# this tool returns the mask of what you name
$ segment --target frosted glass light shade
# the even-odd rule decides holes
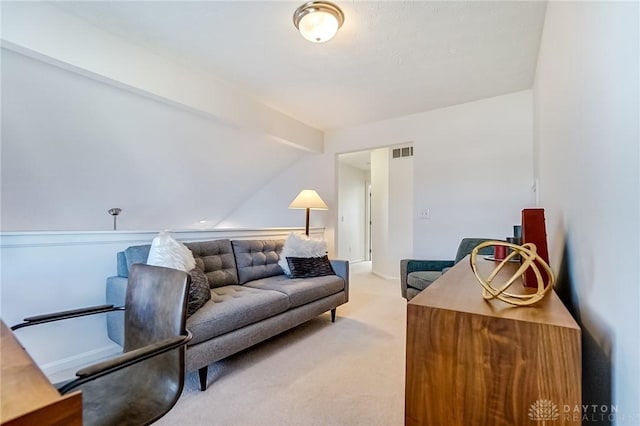
[[[344,21],[344,16],[341,10],[335,5],[329,2],[317,1],[312,1],[300,6],[294,13],[293,18],[294,24],[304,38],[312,42],[319,43],[325,42],[333,38]]]
[[[305,209],[324,210],[328,210],[328,208],[324,201],[322,200],[315,190],[302,190],[289,206],[289,209]]]
[[[335,17],[331,14],[326,12],[319,11],[305,16],[300,20],[299,26],[299,30],[303,37],[308,40],[314,42],[325,42],[334,37],[338,29],[338,23]]]

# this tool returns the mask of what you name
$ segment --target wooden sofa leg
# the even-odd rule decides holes
[[[331,311],[331,319],[332,323],[335,322],[336,314],[336,308],[333,308]]]
[[[200,389],[201,391],[205,391],[207,387],[207,385],[208,365],[204,367],[199,369],[198,370],[200,385]]]

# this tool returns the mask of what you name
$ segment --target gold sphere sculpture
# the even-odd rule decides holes
[[[549,266],[543,259],[538,256],[535,245],[530,243],[518,245],[501,241],[487,241],[478,245],[472,250],[470,258],[471,267],[477,279],[480,283],[483,289],[483,297],[485,300],[498,299],[510,304],[518,306],[526,306],[531,305],[541,300],[553,286],[555,279],[552,271]],[[496,267],[486,279],[482,278],[477,271],[476,259],[479,251],[483,248],[491,246],[504,246],[512,250]],[[533,269],[537,283],[537,292],[528,294],[515,294],[506,291],[519,277],[523,276],[527,269]],[[521,264],[519,268],[508,281],[499,288],[494,288],[492,282],[505,265],[512,259],[519,255],[521,258]],[[542,266],[549,280],[545,283],[538,265]]]

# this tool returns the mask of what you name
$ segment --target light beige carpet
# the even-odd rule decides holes
[[[265,425],[327,426],[336,425],[402,425],[404,421],[404,385],[406,301],[400,296],[399,280],[384,280],[370,273],[370,262],[351,264],[350,289],[350,302],[338,308],[336,323],[331,323],[329,312],[311,321],[209,367],[209,387],[204,393],[199,390],[197,373],[189,373],[181,398],[173,409],[159,421],[157,425],[215,425],[242,426]]]

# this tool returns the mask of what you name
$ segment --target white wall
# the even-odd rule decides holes
[[[372,239],[371,243],[372,247],[372,271],[377,274],[383,277],[392,277],[394,273],[390,271],[389,264],[392,260],[391,258],[390,223],[390,215],[391,207],[390,203],[389,170],[390,165],[389,162],[391,154],[388,148],[380,148],[371,151],[371,217]]]
[[[400,205],[395,207],[412,213],[413,256],[419,258],[433,258],[453,259],[460,239],[467,236],[505,237],[512,234],[512,226],[520,222],[521,209],[533,205],[532,102],[531,91],[520,92],[438,110],[326,132],[324,160],[308,165],[323,171],[316,179],[325,186],[334,173],[333,153],[357,151],[412,142],[414,147],[413,168],[413,206]],[[417,212],[428,207],[433,215],[430,220],[419,220]],[[300,166],[300,175],[312,180],[313,172],[305,173],[306,167]],[[324,223],[328,230],[332,228],[333,223]],[[289,180],[296,180],[292,175],[287,174]]]
[[[512,226],[520,223],[520,210],[533,204],[532,120],[531,91],[517,93],[427,113],[419,127],[423,129],[414,143],[414,257],[430,259],[453,259],[459,242],[464,237],[475,237],[502,238],[512,235]],[[419,219],[418,212],[429,208],[431,219]]]
[[[289,167],[284,167],[274,176],[268,180],[225,216],[218,226],[223,227],[244,227],[248,226],[257,227],[292,226],[305,226],[305,210],[288,209],[289,205],[302,189],[314,189],[328,206],[328,210],[311,210],[310,215],[310,227],[324,227],[326,223],[330,223],[329,217],[337,214],[337,201],[334,197],[335,191],[333,187],[335,180],[332,175],[330,180],[325,178],[329,173],[333,173],[333,166],[327,164],[333,164],[333,156],[317,154],[307,154],[296,161]],[[253,169],[249,170],[250,176],[257,179],[261,175],[263,167],[271,169],[271,165],[263,165],[262,160],[252,159],[249,163]],[[326,230],[325,234],[330,243],[328,248],[330,255],[334,254],[333,242],[334,228]],[[233,181],[229,181],[231,188],[235,185]]]
[[[639,7],[637,2],[550,2],[547,9],[534,90],[535,108],[537,168],[540,184],[540,203],[546,210],[552,267],[558,271],[563,263],[568,270],[565,279],[570,302],[583,329],[583,358],[584,404],[614,404],[619,410],[613,424],[640,424],[640,328],[639,243],[640,239],[639,64]]]
[[[56,66],[129,91],[201,114],[233,128],[240,128],[278,142],[316,152],[322,151],[323,132],[306,125],[264,104],[230,84],[132,43],[110,32],[97,27],[65,11],[55,2],[33,1],[9,1],[2,3],[1,28],[2,46]]]
[[[532,92],[529,90],[432,111],[330,131],[325,134],[325,152],[302,159],[273,179],[242,206],[244,213],[236,212],[242,217],[249,211],[259,210],[273,221],[272,213],[291,200],[278,199],[278,194],[285,194],[292,199],[302,187],[315,188],[330,207],[327,212],[312,212],[311,223],[325,228],[330,254],[334,254],[333,239],[338,219],[337,202],[337,163],[336,154],[373,149],[412,142],[414,148],[413,167],[413,206],[395,205],[391,207],[412,212],[413,257],[427,259],[453,259],[461,238],[470,236],[502,238],[512,235],[512,225],[520,223],[521,209],[534,205],[533,181],[533,135]],[[419,220],[417,212],[428,207],[433,215],[430,220]],[[399,266],[390,267],[396,272],[391,276],[399,276]],[[266,220],[258,226],[277,226],[268,224]]]
[[[119,229],[164,229],[228,227],[256,227],[261,218],[254,209],[250,215],[240,217],[244,201],[294,162],[323,150],[323,133],[274,110],[224,82],[183,66],[85,22],[47,2],[5,2],[2,6],[2,199],[2,230],[85,230],[110,229],[112,221],[106,210],[115,206],[124,209],[118,220]],[[266,213],[268,223],[278,226],[300,223],[294,211],[287,211],[286,206]],[[283,193],[282,198],[293,198],[295,194]]]
[[[372,231],[372,272],[386,278],[399,278],[399,268],[400,260],[411,256],[412,247],[413,187],[413,157],[392,158],[392,148],[380,148],[372,151],[371,156],[371,199],[372,207],[371,211]]]
[[[388,276],[399,278],[400,271],[399,266],[401,259],[412,257],[413,247],[413,222],[414,210],[413,206],[414,188],[414,160],[412,156],[396,158],[390,156],[389,163],[389,210],[389,252],[386,258],[387,264],[385,269]],[[395,147],[390,147],[390,151]]]
[[[153,64],[174,76],[172,65],[93,27],[83,24],[48,4],[3,6],[3,44],[30,57],[2,49],[3,106],[2,229],[109,229],[111,221],[105,210],[118,206],[124,210],[118,221],[121,229],[293,226],[303,222],[300,212],[285,208],[301,188],[316,188],[331,210],[311,212],[311,226],[326,227],[326,234],[331,241],[338,218],[335,154],[413,141],[415,150],[413,255],[451,258],[461,237],[480,234],[504,236],[518,219],[519,209],[529,201],[530,171],[530,95],[528,91],[410,116],[332,131],[325,139],[325,153],[316,154],[277,142],[281,136],[255,133],[256,121],[242,126],[223,124],[207,106],[200,105],[186,88],[176,88],[176,93],[156,93],[158,81],[148,88],[140,77]],[[317,132],[291,124],[279,126],[309,142],[309,147],[316,146]],[[86,48],[93,43],[109,53],[107,63]],[[416,222],[417,211],[425,207],[432,209],[432,220]],[[44,22],[49,31],[21,33],[20,24],[43,28]],[[193,81],[205,81],[189,74]]]
[[[2,48],[2,230],[109,230],[113,220],[107,213],[108,208],[119,207],[124,210],[118,220],[120,230],[215,227],[248,197],[295,161],[312,154],[244,130],[223,125],[208,117],[106,84]],[[233,227],[255,227],[260,225],[248,216],[242,223],[235,223]],[[285,216],[276,226],[299,225]],[[206,217],[207,224],[198,223]]]
[[[361,261],[366,259],[365,235],[366,229],[366,210],[367,184],[369,172],[343,163],[339,163],[338,194],[339,199],[338,208],[338,240],[337,257],[353,261]]]

